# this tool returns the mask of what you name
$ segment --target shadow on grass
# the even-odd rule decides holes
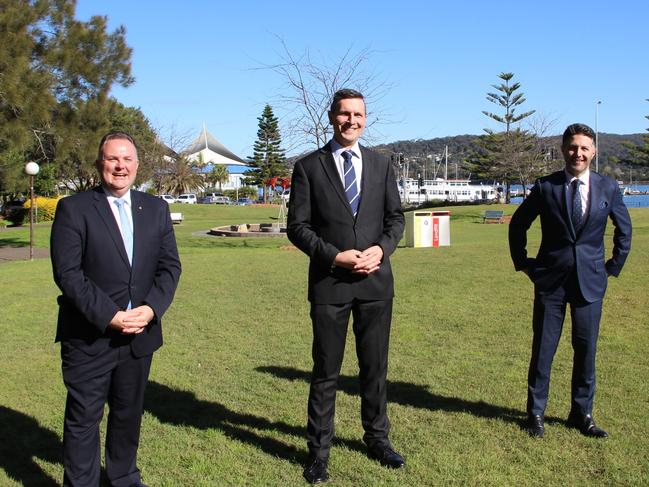
[[[33,459],[37,458],[52,463],[62,464],[61,441],[56,433],[39,425],[35,419],[21,412],[0,405],[0,423],[2,427],[2,441],[0,441],[0,468],[4,470],[7,476],[26,486],[56,486],[60,484],[49,476]]]
[[[25,247],[29,245],[29,241],[25,241],[25,240],[21,238],[9,237],[0,233],[0,248],[8,247],[13,248],[20,248]]]
[[[221,404],[197,399],[193,392],[173,389],[165,385],[150,381],[147,386],[145,397],[145,410],[156,417],[160,422],[176,425],[188,426],[203,430],[214,429],[222,431],[227,437],[249,444],[270,455],[297,464],[304,464],[307,458],[306,448],[300,449],[276,439],[277,433],[301,437],[305,437],[304,427],[299,427],[282,422],[274,422],[262,417],[233,411]],[[359,441],[339,439],[335,442],[355,451],[365,452],[365,446]],[[266,433],[274,437],[266,436],[262,433]]]
[[[430,392],[427,387],[406,382],[387,380],[388,402],[434,411],[439,410],[449,412],[464,412],[480,418],[497,419],[517,424],[523,429],[526,415],[523,411],[491,404],[481,401],[472,401],[454,397],[447,397]],[[282,379],[310,382],[311,373],[290,367],[272,366],[262,366],[255,369],[260,372],[267,373]],[[359,395],[359,385],[357,377],[340,375],[338,382],[338,390],[351,395]],[[563,419],[546,417],[546,422],[553,422],[564,423]]]

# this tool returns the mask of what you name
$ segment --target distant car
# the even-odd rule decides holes
[[[4,216],[9,216],[10,213],[14,211],[23,211],[24,207],[25,200],[12,200],[3,205],[0,201],[1,215]]]
[[[197,202],[197,198],[196,194],[190,193],[186,194],[181,194],[176,200],[177,203],[188,204],[196,204]]]
[[[165,194],[161,194],[163,195],[158,195],[157,197],[165,201],[169,204],[174,203],[176,202],[176,198],[175,198],[171,195]]]
[[[230,198],[222,195],[218,196],[210,195],[209,194],[199,199],[198,203],[205,204],[231,204]]]
[[[248,198],[239,198],[236,204],[240,206],[244,206],[251,205],[254,203],[252,199]]]
[[[228,205],[232,203],[229,197],[227,196],[215,196],[213,202],[217,204],[223,204]]]

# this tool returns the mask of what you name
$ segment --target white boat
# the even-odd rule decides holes
[[[406,178],[398,181],[399,193],[403,203],[416,204],[421,204],[428,201],[437,200],[456,202],[464,202],[493,200],[497,197],[494,185],[473,184],[467,179],[452,179],[448,180],[441,178],[437,178],[433,180],[423,180],[421,186],[418,180],[411,178]]]
[[[457,179],[457,166],[456,167],[456,179],[448,179],[448,148],[446,145],[444,156],[444,178],[436,177],[441,168],[441,161],[435,166],[433,179],[421,178],[417,179],[402,177],[398,180],[398,187],[401,200],[403,204],[420,204],[435,200],[455,202],[487,201],[496,199],[498,195],[494,185],[472,184],[469,179]],[[407,168],[403,174],[407,174]]]

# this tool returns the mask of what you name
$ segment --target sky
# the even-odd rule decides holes
[[[280,94],[287,92],[283,79],[273,72],[259,67],[281,62],[282,40],[296,57],[307,51],[315,58],[332,64],[350,49],[353,54],[369,48],[372,53],[362,70],[391,88],[374,107],[368,105],[368,124],[374,111],[389,120],[372,130],[372,144],[480,133],[486,128],[498,130],[498,124],[484,116],[482,111],[503,112],[485,98],[501,72],[513,72],[527,98],[520,110],[535,110],[542,119],[555,121],[549,134],[560,134],[568,124],[581,121],[602,132],[624,134],[645,132],[649,125],[649,57],[646,50],[649,45],[649,2],[641,0],[570,2],[553,0],[539,1],[450,1],[424,0],[333,2],[286,1],[142,0],[77,0],[77,18],[87,20],[93,15],[107,16],[111,30],[124,25],[128,45],[133,48],[132,73],[136,80],[129,88],[116,87],[111,94],[125,105],[140,108],[167,142],[172,138],[196,138],[204,123],[210,133],[242,159],[251,155],[260,115],[266,102],[272,105],[283,129],[291,115],[287,107],[277,106]]]

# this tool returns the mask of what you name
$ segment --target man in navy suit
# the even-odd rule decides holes
[[[328,144],[297,161],[293,173],[288,219],[288,238],[310,257],[308,286],[313,332],[312,354],[314,363],[309,396],[307,433],[309,456],[303,475],[309,483],[326,482],[329,452],[334,433],[334,413],[337,382],[341,367],[349,319],[352,314],[360,372],[361,398],[361,418],[369,455],[386,467],[399,468],[404,466],[404,459],[392,449],[388,436],[390,426],[387,415],[386,383],[389,339],[394,289],[389,257],[395,250],[403,232],[404,220],[393,170],[388,160],[359,145],[358,141],[364,131],[366,113],[363,95],[355,90],[344,89],[335,93],[328,117],[334,131],[334,137]]]
[[[590,164],[596,153],[594,131],[584,124],[571,124],[564,132],[562,142],[565,169],[539,179],[528,196],[513,215],[509,229],[510,250],[516,271],[524,271],[533,282],[535,290],[532,353],[528,375],[527,430],[532,437],[544,437],[544,414],[547,402],[552,361],[558,345],[565,316],[566,306],[570,304],[572,327],[572,345],[574,353],[571,388],[571,408],[567,423],[587,436],[599,438],[608,437],[607,433],[596,425],[592,415],[595,386],[595,356],[603,299],[607,285],[608,275],[618,277],[630,250],[632,227],[630,218],[616,181],[590,171]],[[536,258],[528,258],[526,232],[538,215],[541,219],[542,241]],[[604,234],[609,217],[614,225],[613,247],[612,256],[605,262]]]
[[[96,164],[102,181],[101,186],[60,200],[51,232],[51,254],[54,278],[62,293],[58,298],[59,310],[56,340],[61,342],[62,373],[67,392],[64,425],[64,486],[100,486],[100,464],[99,428],[106,401],[109,406],[105,452],[105,472],[112,487],[143,487],[136,461],[145,389],[154,351],[162,345],[161,317],[172,302],[181,271],[174,234],[167,203],[152,196],[130,189],[137,175],[138,159],[135,143],[127,133],[111,132],[101,140]]]

